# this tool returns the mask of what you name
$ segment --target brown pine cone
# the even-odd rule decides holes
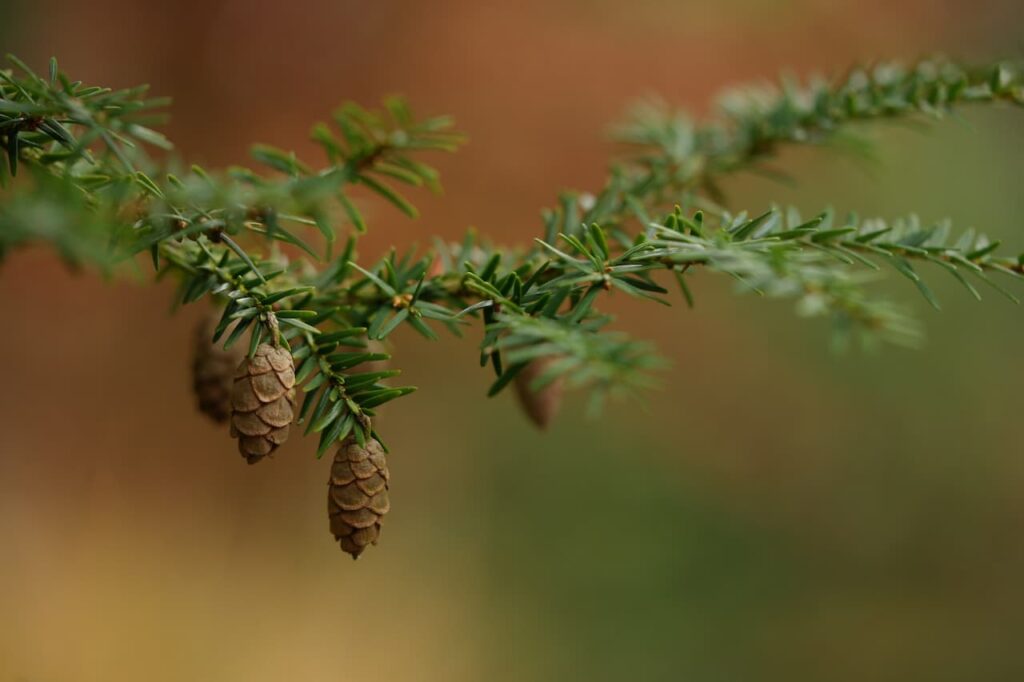
[[[531,387],[537,378],[545,373],[548,368],[557,358],[552,356],[533,359],[515,377],[516,394],[523,410],[531,421],[540,429],[546,429],[557,414],[560,408],[564,387],[564,378],[560,376],[537,391]]]
[[[375,439],[370,439],[364,448],[360,446],[354,437],[350,436],[343,441],[336,452],[332,466],[329,484],[328,505],[330,529],[343,550],[356,559],[368,545],[378,543],[382,518],[389,510],[389,473],[383,448]]]
[[[238,366],[234,374],[234,383],[231,396],[232,413],[231,418],[231,436],[239,438],[239,450],[250,465],[271,453],[287,439],[293,416],[295,396],[295,380],[293,359],[288,350],[261,343],[252,358],[245,358]]]
[[[193,387],[197,400],[199,410],[217,423],[226,422],[231,412],[231,394],[234,372],[240,361],[244,358],[245,352],[240,344],[235,344],[226,350],[222,347],[223,339],[217,343],[212,342],[212,338],[220,318],[219,314],[212,311],[201,320],[196,331],[193,364]]]

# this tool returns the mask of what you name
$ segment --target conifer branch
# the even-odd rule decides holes
[[[837,82],[752,89],[725,98],[721,117],[701,126],[665,109],[642,108],[618,135],[638,151],[612,169],[607,185],[594,196],[568,192],[544,216],[544,235],[525,250],[497,248],[471,231],[460,244],[440,244],[424,254],[390,252],[375,262],[360,261],[355,246],[367,223],[349,193],[360,184],[411,217],[417,211],[396,186],[440,188],[438,173],[419,159],[423,152],[455,150],[462,140],[446,117],[416,119],[403,101],[389,98],[378,112],[347,104],[311,133],[327,157],[319,170],[289,152],[266,146],[254,146],[252,156],[263,169],[233,168],[220,173],[151,158],[145,147],[171,148],[154,128],[162,101],[145,99],[143,87],[115,92],[70,81],[52,61],[48,78],[39,77],[15,59],[16,72],[0,72],[0,141],[8,161],[0,176],[6,188],[0,208],[0,256],[25,242],[48,241],[69,261],[113,269],[147,251],[159,276],[178,276],[181,304],[213,296],[224,308],[214,339],[230,345],[248,335],[249,357],[264,342],[290,349],[305,396],[298,416],[320,439],[319,453],[351,434],[361,446],[378,437],[371,420],[377,407],[413,390],[387,384],[397,371],[359,371],[359,365],[388,357],[365,346],[405,325],[432,340],[442,328],[457,335],[474,320],[482,324],[481,365],[490,364],[497,376],[488,393],[497,394],[536,358],[555,358],[536,382],[539,388],[561,376],[601,397],[607,391],[644,387],[660,364],[648,346],[605,329],[611,320],[595,307],[602,296],[614,292],[668,304],[662,272],[676,280],[688,304],[693,305],[691,278],[699,270],[730,275],[744,292],[795,299],[802,315],[830,315],[841,333],[914,346],[921,331],[900,307],[870,295],[868,285],[887,266],[911,280],[932,305],[939,305],[912,263],[936,265],[979,298],[976,280],[1017,299],[994,278],[1024,279],[1024,258],[1001,255],[999,243],[970,231],[953,241],[948,222],[924,227],[915,217],[889,223],[852,216],[840,221],[829,212],[804,222],[796,211],[771,209],[752,218],[721,209],[720,177],[758,166],[785,144],[822,144],[857,121],[938,115],[965,103],[1024,103],[1024,80],[1011,64],[968,69],[940,59],[854,70]],[[351,225],[342,250],[334,253],[339,224]]]
[[[674,204],[689,192],[703,192],[708,199],[722,199],[719,177],[744,170],[756,170],[786,145],[803,144],[824,145],[842,134],[852,135],[850,124],[890,120],[941,119],[958,106],[1002,102],[1024,105],[1024,89],[1019,68],[1002,62],[993,66],[967,67],[940,57],[905,65],[893,62],[851,68],[842,78],[832,81],[816,76],[806,86],[789,77],[776,84],[731,89],[720,97],[717,117],[697,126],[687,115],[654,101],[635,107],[630,121],[614,130],[617,139],[638,151],[627,159],[634,178],[630,184],[632,197],[649,196]],[[616,216],[629,214],[625,203],[607,201]],[[583,222],[606,222],[593,215],[583,217]]]

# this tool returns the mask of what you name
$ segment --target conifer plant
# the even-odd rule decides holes
[[[492,397],[512,383],[527,416],[541,428],[552,422],[565,389],[587,389],[595,407],[608,395],[647,387],[661,364],[650,346],[611,328],[612,318],[598,311],[601,298],[615,292],[666,306],[676,295],[690,307],[702,273],[728,275],[742,292],[793,299],[798,314],[831,318],[837,342],[917,344],[922,331],[902,307],[872,293],[869,282],[890,271],[906,279],[936,308],[940,305],[922,275],[926,266],[950,275],[976,298],[986,286],[1017,303],[1014,288],[1024,277],[1024,255],[1009,255],[985,235],[912,216],[890,220],[824,212],[805,217],[792,207],[727,208],[718,183],[725,175],[762,169],[786,145],[825,145],[848,133],[849,124],[884,119],[939,119],[960,105],[1024,105],[1024,80],[1017,64],[962,65],[942,58],[854,67],[840,78],[732,91],[714,118],[700,123],[665,106],[643,105],[615,133],[629,151],[611,167],[605,186],[592,193],[563,192],[543,216],[535,240],[507,249],[471,231],[455,244],[439,240],[426,252],[392,250],[377,258],[363,258],[356,245],[368,226],[351,190],[360,185],[412,218],[417,210],[403,193],[410,188],[440,189],[438,173],[423,160],[432,152],[454,152],[464,140],[447,117],[417,118],[401,98],[388,98],[377,111],[346,103],[311,131],[325,158],[316,166],[287,151],[260,144],[252,148],[254,166],[212,170],[176,161],[169,142],[158,130],[167,101],[148,97],[145,86],[117,91],[70,79],[53,59],[42,76],[13,56],[9,68],[0,71],[0,260],[26,243],[48,243],[69,265],[109,272],[142,268],[178,281],[178,304],[210,299],[218,313],[199,332],[193,369],[199,408],[230,429],[246,462],[264,462],[295,428],[318,438],[316,457],[335,451],[327,488],[330,529],[344,550],[356,558],[379,538],[382,518],[390,507],[386,441],[375,425],[376,410],[414,390],[397,384],[384,341],[402,325],[431,340],[441,333],[480,335],[479,363],[493,371]]]

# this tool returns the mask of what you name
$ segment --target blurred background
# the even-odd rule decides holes
[[[43,249],[13,253],[0,270],[0,372],[0,681],[527,680],[1024,680],[1024,464],[1020,421],[1022,313],[994,292],[977,304],[947,276],[928,270],[945,311],[933,313],[907,282],[889,287],[925,319],[930,339],[922,352],[830,355],[827,326],[796,319],[790,305],[734,296],[725,278],[697,278],[695,311],[613,300],[622,328],[655,341],[674,365],[645,403],[615,403],[600,420],[588,420],[576,395],[548,434],[532,431],[509,395],[483,400],[491,376],[476,365],[475,338],[431,344],[400,333],[394,361],[420,391],[391,405],[380,421],[392,450],[393,504],[380,544],[355,564],[331,541],[324,502],[328,461],[315,461],[313,440],[294,437],[271,463],[247,468],[229,439],[194,410],[187,367],[199,307],[168,315],[172,289],[71,273]],[[169,131],[184,158],[213,165],[244,162],[249,143],[262,140],[316,159],[307,129],[346,97],[371,105],[387,93],[404,92],[422,113],[452,113],[472,140],[462,154],[437,160],[447,189],[444,197],[415,196],[423,217],[409,222],[388,207],[370,205],[371,235],[360,244],[364,256],[475,226],[504,243],[524,243],[540,231],[539,212],[563,188],[599,188],[612,147],[603,133],[633,99],[655,92],[702,115],[721,86],[780,74],[836,73],[855,60],[910,58],[937,50],[968,59],[1020,56],[1024,9],[1018,1],[634,0],[402,1],[130,0],[0,0],[0,46],[41,68],[52,53],[73,77],[114,87],[146,82],[176,100]],[[1024,130],[1020,111],[971,111],[926,133],[876,127],[883,164],[870,170],[822,152],[798,150],[781,159],[802,181],[795,189],[752,177],[733,177],[725,185],[733,207],[760,211],[773,201],[792,202],[809,214],[827,205],[891,217],[911,212],[980,228],[1022,249]]]

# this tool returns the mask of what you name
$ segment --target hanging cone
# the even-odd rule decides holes
[[[564,387],[564,379],[561,375],[538,390],[532,389],[532,384],[539,376],[543,375],[556,358],[551,356],[536,359],[529,362],[515,377],[515,384],[516,394],[523,410],[533,424],[544,431],[557,415],[560,408]]]
[[[338,448],[332,466],[329,484],[328,505],[330,529],[341,548],[356,560],[369,544],[376,544],[379,537],[382,518],[389,510],[389,473],[383,448],[375,439],[370,439],[363,449],[353,436],[348,436]]]
[[[222,341],[215,344],[212,339],[220,318],[220,314],[212,311],[197,325],[193,355],[193,387],[199,410],[217,423],[224,423],[231,414],[231,395],[234,371],[245,355],[244,349],[238,343],[225,350],[222,345]]]
[[[293,416],[295,393],[294,386],[295,380],[293,359],[289,351],[266,344],[260,344],[251,358],[244,358],[235,371],[232,395],[231,436],[239,439],[238,449],[249,464],[253,464],[271,453],[287,439]]]

